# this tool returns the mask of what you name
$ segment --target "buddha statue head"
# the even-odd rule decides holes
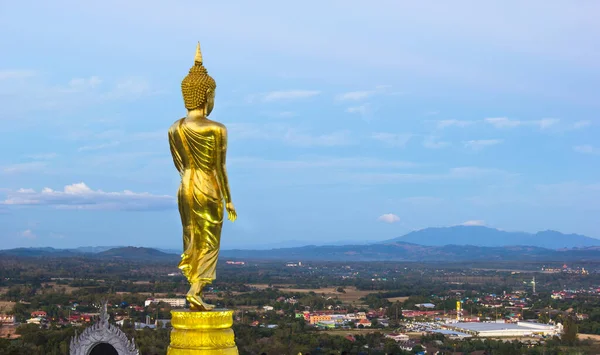
[[[210,114],[214,106],[214,101],[216,86],[216,82],[208,73],[206,69],[203,65],[203,61],[199,42],[196,51],[194,66],[189,70],[189,74],[184,78],[181,84],[182,92],[185,105],[188,111],[199,109],[205,109],[206,117]]]

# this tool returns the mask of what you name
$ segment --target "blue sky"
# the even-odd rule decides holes
[[[32,2],[5,2],[0,5],[0,25],[2,54],[0,58],[0,218],[2,247],[39,246],[129,245],[180,248],[180,221],[174,200],[179,178],[171,161],[166,134],[169,125],[185,114],[179,84],[192,64],[196,41],[201,41],[206,67],[217,82],[217,100],[211,118],[226,124],[229,131],[228,168],[233,199],[240,217],[233,225],[226,220],[222,240],[223,248],[385,240],[419,228],[464,224],[483,224],[501,229],[533,232],[548,229],[600,237],[600,115],[600,24],[596,19],[600,6],[597,2],[498,1],[492,2],[302,1],[207,2],[107,1],[93,3],[76,1]]]

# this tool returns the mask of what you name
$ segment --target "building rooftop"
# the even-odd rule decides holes
[[[476,332],[487,331],[510,330],[524,330],[545,329],[550,330],[554,328],[554,326],[545,324],[521,322],[517,324],[513,323],[493,323],[481,322],[483,323],[475,322],[461,322],[453,324],[451,326],[458,328]]]
[[[473,337],[469,334],[468,334],[456,331],[445,329],[435,329],[434,332],[446,335],[456,335],[460,337]]]

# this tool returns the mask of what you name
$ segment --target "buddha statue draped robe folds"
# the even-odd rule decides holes
[[[187,116],[175,122],[170,128],[168,133],[170,148],[174,164],[181,176],[181,183],[177,193],[177,197],[183,232],[183,252],[179,267],[191,286],[187,296],[191,309],[205,311],[212,309],[211,305],[204,303],[201,296],[202,288],[216,279],[216,268],[219,252],[224,211],[226,208],[230,220],[235,221],[236,213],[231,200],[226,170],[227,130],[223,124],[207,119],[213,108],[216,84],[203,67],[200,49],[198,44],[195,63],[189,74],[182,82],[182,91],[188,112]]]

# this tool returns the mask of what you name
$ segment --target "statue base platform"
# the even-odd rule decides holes
[[[233,329],[231,329],[233,322],[233,311],[224,309],[216,309],[211,311],[171,310],[172,315],[171,324],[173,328],[170,335],[170,344],[166,355],[238,355],[238,350],[235,341]]]

